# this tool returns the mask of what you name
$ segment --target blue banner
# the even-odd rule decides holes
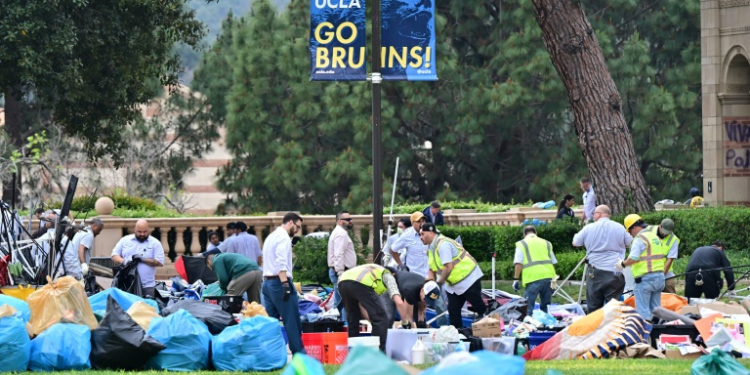
[[[365,0],[310,0],[311,20],[310,45],[311,69],[311,80],[318,81],[345,81],[366,80],[366,57]]]
[[[382,0],[382,28],[381,71],[384,80],[433,81],[438,80],[437,76],[435,48],[436,43],[435,32],[435,0]]]

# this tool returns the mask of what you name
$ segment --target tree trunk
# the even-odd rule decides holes
[[[612,209],[613,214],[652,211],[653,205],[636,157],[631,137],[622,110],[620,95],[607,67],[595,33],[585,15],[581,4],[576,0],[531,0],[535,8],[537,20],[543,34],[543,39],[555,67],[566,88],[574,114],[576,131],[595,189],[598,204],[606,204]]]
[[[4,126],[6,131],[10,137],[11,143],[20,151],[24,144],[22,134],[22,128],[23,124],[22,117],[22,103],[14,96],[15,92],[9,87],[4,91],[5,105],[4,113],[5,117],[5,122]],[[13,183],[3,183],[2,200],[9,204],[13,201]],[[20,204],[21,186],[22,177],[19,165],[15,181],[16,183],[15,199],[16,205]]]

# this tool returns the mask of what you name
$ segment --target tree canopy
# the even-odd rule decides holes
[[[439,2],[436,20],[438,82],[387,82],[383,84],[383,141],[385,180],[383,195],[389,195],[396,156],[401,158],[396,201],[458,198],[497,201],[558,200],[566,193],[578,194],[578,179],[588,174],[577,139],[567,95],[545,49],[531,2],[523,0],[507,0],[500,3],[475,0]],[[227,146],[233,156],[231,164],[219,171],[219,186],[245,211],[300,209],[310,212],[330,212],[332,206],[362,213],[371,211],[370,89],[366,82],[309,82],[309,2],[293,0],[280,17],[268,0],[256,0],[248,17],[229,19],[213,48],[207,52],[195,76],[213,77],[215,88],[193,85],[215,103],[211,110],[226,116]],[[611,73],[619,89],[626,122],[632,136],[640,170],[655,201],[667,198],[681,200],[691,186],[701,183],[699,1],[661,0],[644,7],[631,0],[615,0],[606,2],[584,1],[585,11],[594,28]]]

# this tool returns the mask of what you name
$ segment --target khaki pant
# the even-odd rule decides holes
[[[664,293],[671,293],[676,294],[676,278],[672,278],[665,280],[665,286],[663,290]]]
[[[227,287],[227,296],[241,296],[247,291],[249,301],[252,302],[260,303],[260,296],[262,281],[262,271],[258,270],[245,273],[230,281]]]

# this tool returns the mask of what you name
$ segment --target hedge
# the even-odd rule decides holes
[[[293,251],[294,255],[294,265],[293,278],[298,281],[311,282],[326,285],[330,285],[331,283],[328,272],[327,254],[328,248],[328,238],[303,237],[294,247]],[[366,256],[372,252],[370,248],[362,245],[362,241],[356,236],[350,236],[353,240],[355,251],[357,254],[357,264],[363,264]]]

